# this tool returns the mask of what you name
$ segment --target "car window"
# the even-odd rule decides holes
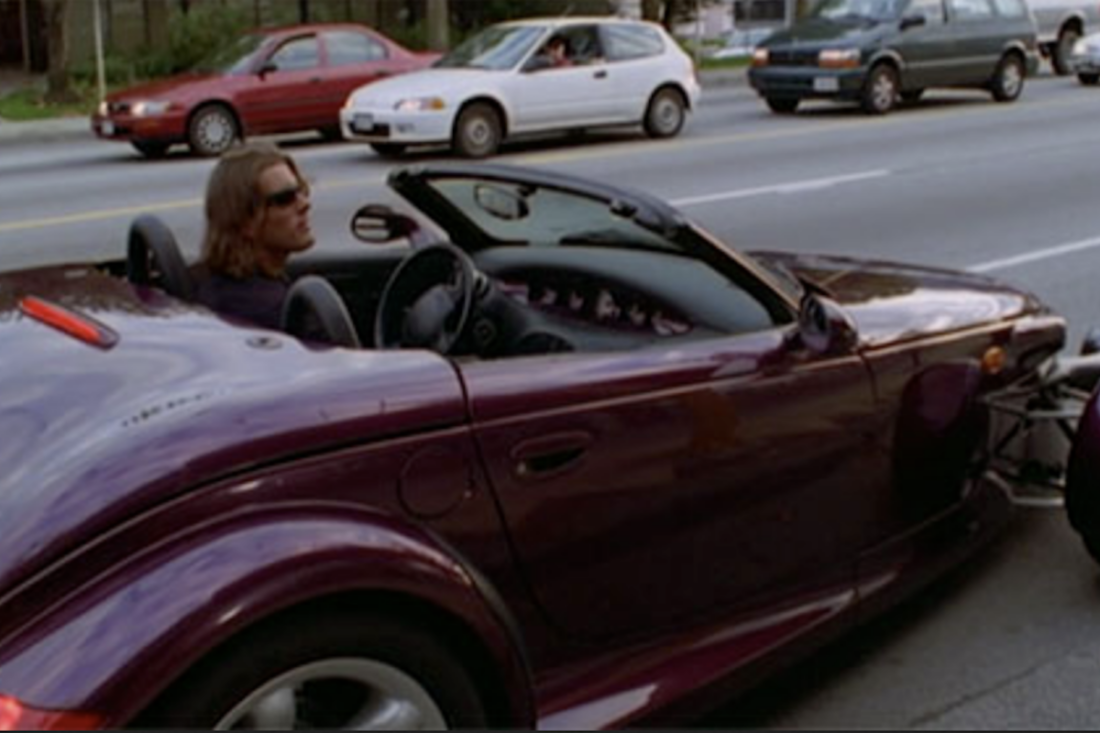
[[[879,21],[892,19],[898,17],[901,0],[822,0],[811,12],[810,17],[834,21]]]
[[[595,62],[604,58],[604,52],[599,37],[597,26],[572,26],[559,29],[555,35],[565,39],[569,50],[569,58],[573,64],[581,65]]]
[[[992,18],[994,14],[993,9],[988,0],[949,0],[955,17],[961,20],[986,20]]]
[[[383,59],[388,56],[387,50],[383,44],[365,34],[348,31],[337,31],[324,34],[324,38],[328,59],[328,64],[335,67],[367,63]]]
[[[293,39],[281,45],[272,55],[269,60],[279,71],[288,71],[308,69],[318,67],[320,63],[319,58],[318,42],[316,36],[311,35]]]
[[[257,51],[265,40],[265,36],[258,33],[251,33],[243,36],[228,45],[217,48],[202,59],[192,69],[199,72],[219,72],[229,74],[243,74],[253,71],[253,62]]]
[[[927,25],[942,25],[945,21],[945,12],[943,4],[943,0],[913,0],[907,9],[906,15],[921,16],[925,17]]]
[[[503,71],[514,68],[531,50],[547,29],[542,26],[491,26],[467,40],[432,65],[438,68],[474,68]]]
[[[664,49],[664,41],[656,30],[643,26],[610,25],[604,28],[604,40],[606,57],[610,61],[620,61],[638,59],[660,55]]]
[[[999,15],[1008,18],[1022,18],[1027,16],[1027,8],[1023,0],[994,0],[995,6]]]

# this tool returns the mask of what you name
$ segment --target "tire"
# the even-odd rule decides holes
[[[397,157],[403,154],[407,148],[407,145],[396,143],[371,143],[370,146],[375,153],[382,157]]]
[[[1076,27],[1069,26],[1063,29],[1056,42],[1051,48],[1051,59],[1052,67],[1056,74],[1062,76],[1071,74],[1073,70],[1071,62],[1073,47],[1081,36]]]
[[[140,727],[205,728],[261,727],[280,728],[379,727],[407,730],[448,727],[487,727],[488,719],[478,689],[471,676],[446,645],[407,622],[376,613],[350,609],[333,609],[310,615],[285,615],[248,630],[193,667],[135,722]]]
[[[919,88],[901,92],[900,96],[903,103],[908,104],[916,104],[922,97],[925,91],[923,88]]]
[[[1026,71],[1022,60],[1017,54],[1007,54],[1000,61],[990,83],[991,92],[994,100],[998,102],[1010,102],[1016,100],[1022,92]]]
[[[1094,86],[1100,83],[1100,74],[1094,73],[1085,73],[1083,72],[1078,74],[1078,78],[1081,84],[1088,86]]]
[[[685,122],[686,114],[686,107],[683,97],[677,90],[670,88],[664,88],[657,91],[651,98],[647,106],[643,123],[644,130],[649,137],[656,139],[662,139],[674,137],[680,132]]]
[[[459,155],[469,158],[484,158],[493,155],[499,147],[503,135],[501,117],[490,105],[483,103],[474,103],[463,109],[456,120],[452,138],[452,146]]]
[[[885,115],[895,108],[899,100],[900,85],[897,72],[893,67],[883,63],[872,68],[865,83],[861,98],[861,107],[866,114],[875,115]]]
[[[193,153],[203,157],[214,157],[222,154],[240,139],[240,131],[235,117],[231,110],[219,103],[200,108],[193,116],[188,127],[188,142]]]
[[[168,143],[164,143],[149,141],[132,141],[131,144],[140,154],[149,159],[160,159],[164,158],[169,147]]]
[[[772,112],[778,114],[792,114],[796,112],[800,102],[799,98],[777,97],[766,97],[765,102]]]

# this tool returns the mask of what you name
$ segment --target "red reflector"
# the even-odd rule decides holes
[[[118,342],[118,336],[112,330],[90,318],[44,300],[31,296],[20,299],[20,310],[26,315],[82,341],[106,349],[113,347]]]
[[[104,720],[99,716],[90,713],[42,711],[30,708],[14,698],[0,695],[0,731],[25,730],[92,730],[101,728]]]

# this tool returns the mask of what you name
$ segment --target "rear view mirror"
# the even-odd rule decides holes
[[[849,315],[840,305],[828,298],[816,293],[807,293],[802,300],[799,315],[799,335],[804,346],[814,352],[825,355],[835,355],[853,353],[858,343],[857,328]]]
[[[387,244],[400,239],[409,238],[419,230],[419,225],[413,218],[395,211],[384,204],[368,204],[357,210],[351,221],[351,231],[354,237],[363,242],[374,244]]]
[[[910,14],[903,17],[900,24],[900,29],[905,30],[912,27],[924,26],[927,21],[926,17],[922,14]]]
[[[522,195],[506,187],[489,184],[478,184],[475,188],[474,193],[475,201],[482,210],[496,218],[508,221],[522,220],[528,216],[530,212],[529,205]]]

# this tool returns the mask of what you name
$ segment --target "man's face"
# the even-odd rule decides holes
[[[310,222],[311,205],[308,192],[288,165],[281,163],[266,169],[260,176],[258,182],[262,210],[253,224],[252,234],[257,247],[266,251],[278,261],[284,260],[289,254],[306,250],[314,244],[314,237]]]

